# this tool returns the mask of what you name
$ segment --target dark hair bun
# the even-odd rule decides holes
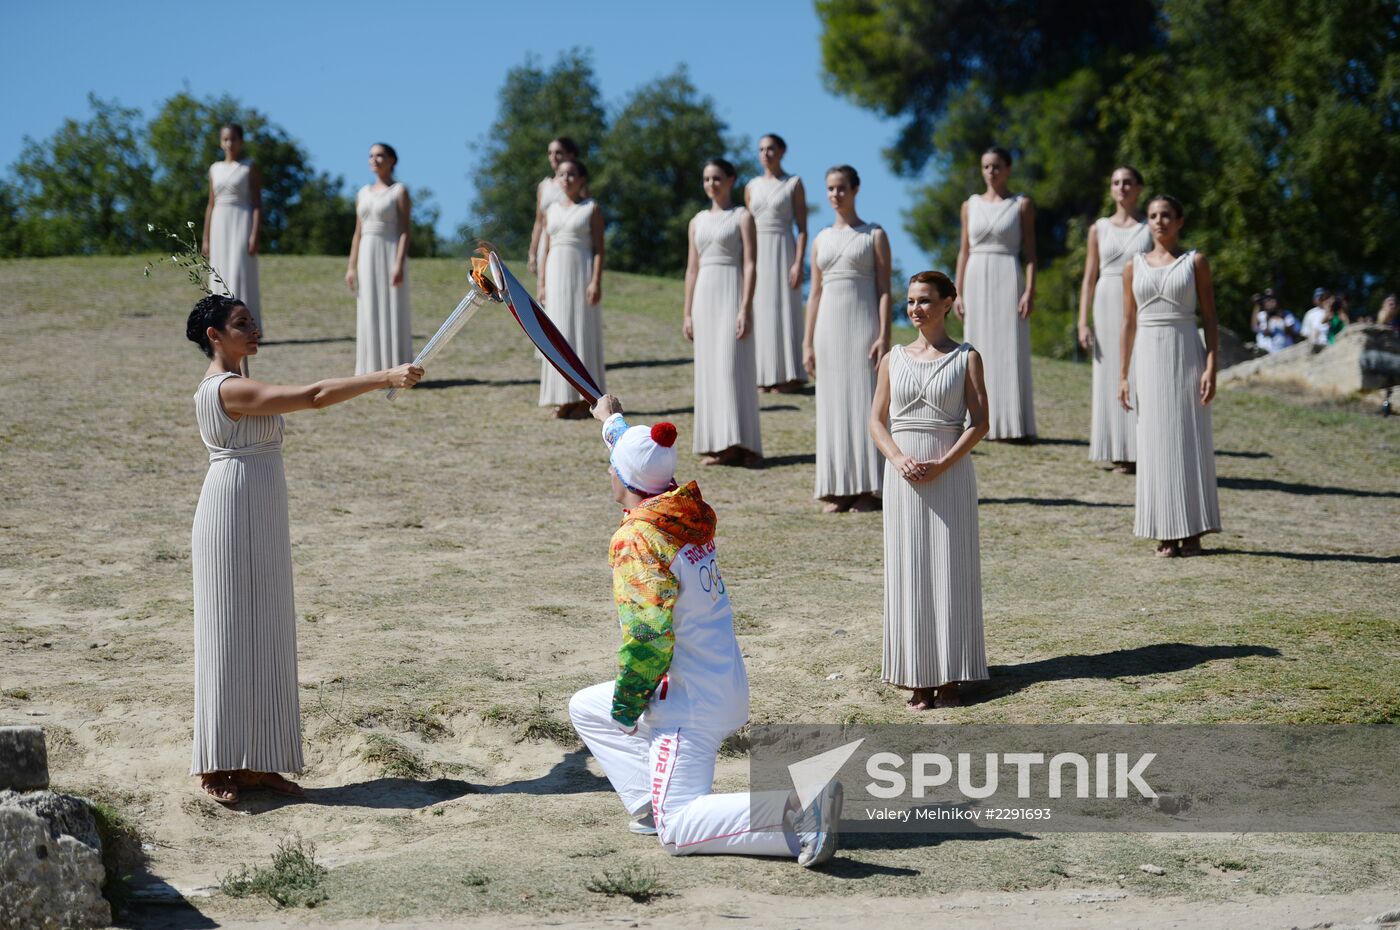
[[[200,299],[195,305],[187,319],[186,338],[197,344],[206,356],[212,358],[213,352],[207,331],[211,327],[221,331],[225,329],[229,316],[234,308],[244,303],[230,296],[209,294]]]

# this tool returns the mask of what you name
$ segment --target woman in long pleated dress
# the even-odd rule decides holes
[[[1136,168],[1122,164],[1111,173],[1110,193],[1116,207],[1112,216],[1099,218],[1089,230],[1085,268],[1079,307],[1078,340],[1081,347],[1092,355],[1091,427],[1089,457],[1092,462],[1112,462],[1113,470],[1121,474],[1133,474],[1136,466],[1136,413],[1124,409],[1118,401],[1123,290],[1122,279],[1124,265],[1133,255],[1151,249],[1152,239],[1138,204],[1144,181]],[[1093,306],[1092,329],[1088,310]]]
[[[380,142],[370,146],[369,165],[377,180],[360,188],[356,197],[356,222],[345,280],[357,300],[356,374],[361,374],[399,365],[412,360],[411,307],[407,264],[411,230],[411,201],[407,188],[393,178],[398,156],[392,146]]]
[[[890,250],[888,238],[881,226],[861,220],[855,209],[860,177],[852,166],[842,165],[830,169],[825,176],[826,194],[836,216],[834,223],[815,236],[811,257],[812,279],[807,308],[804,341],[804,368],[816,381],[816,467],[815,498],[823,501],[826,513],[879,510],[882,473],[880,457],[867,428],[875,387],[877,366],[889,347],[891,335]]]
[[[263,322],[260,311],[260,288],[258,262],[259,238],[262,211],[260,171],[253,162],[244,158],[244,132],[241,125],[231,123],[221,126],[219,140],[224,159],[211,165],[208,172],[209,189],[204,222],[202,250],[216,273],[210,277],[209,288],[213,293],[234,296],[246,305],[261,329]]]
[[[911,277],[907,301],[908,317],[920,334],[908,346],[896,346],[882,360],[869,422],[870,433],[885,458],[884,499],[885,587],[883,681],[913,691],[907,705],[916,710],[959,705],[958,683],[988,678],[984,644],[976,477],[970,451],[987,434],[987,405],[981,355],[967,343],[956,343],[944,329],[957,289],[943,273],[930,270]]]
[[[1154,242],[1151,252],[1136,254],[1124,270],[1124,311],[1121,349],[1119,399],[1124,409],[1131,409],[1135,398],[1138,417],[1135,536],[1159,540],[1156,554],[1163,557],[1200,555],[1200,535],[1221,530],[1210,405],[1215,395],[1218,333],[1210,268],[1204,254],[1180,248],[1179,235],[1184,222],[1184,209],[1174,197],[1158,195],[1147,204],[1147,222]],[[1197,335],[1196,314],[1199,307],[1205,347]]]
[[[550,205],[564,200],[564,195],[555,177],[559,164],[566,158],[579,158],[581,153],[578,144],[566,135],[552,139],[547,148],[547,155],[550,167],[550,174],[538,182],[536,192],[536,211],[527,262],[529,272],[536,275],[537,293],[543,289],[544,282],[543,275],[545,251],[547,247],[547,212]]]
[[[219,803],[235,804],[242,789],[265,789],[289,795],[302,795],[302,788],[279,774],[303,769],[298,690],[293,574],[285,480],[282,460],[283,414],[332,405],[378,388],[409,388],[419,380],[423,370],[411,365],[301,386],[267,384],[239,375],[243,361],[258,350],[260,333],[248,307],[234,298],[213,294],[198,301],[187,320],[186,335],[212,360],[194,396],[197,423],[210,457],[192,528],[195,681],[194,732],[191,774],[200,776],[202,788]]]
[[[745,201],[757,228],[756,277],[754,304],[754,344],[758,385],[762,391],[789,393],[800,390],[807,379],[802,360],[803,312],[800,290],[808,241],[806,193],[801,178],[785,173],[781,165],[788,146],[780,136],[771,133],[759,138],[759,156],[764,174],[749,181],[745,188]]]
[[[953,309],[964,322],[964,339],[976,346],[986,362],[990,440],[1033,441],[1036,434],[1031,373],[1029,316],[1033,312],[1037,261],[1034,229],[1035,211],[1029,196],[1010,194],[1011,154],[1001,147],[991,147],[981,156],[981,173],[987,189],[981,194],[973,194],[962,206],[961,240],[957,266],[957,285],[960,295]]]
[[[712,158],[704,165],[702,183],[712,207],[696,214],[689,225],[683,332],[695,347],[694,451],[702,456],[701,464],[757,466],[763,460],[758,401],[754,380],[753,300],[755,275],[755,226],[747,209],[732,205],[732,190],[736,180],[735,166],[723,158]]]
[[[601,302],[604,253],[604,220],[600,209],[592,199],[585,196],[588,174],[585,166],[579,159],[567,158],[558,165],[557,181],[565,196],[563,201],[551,204],[547,211],[547,244],[544,261],[543,307],[551,320],[569,342],[599,387],[605,389],[604,350]],[[555,418],[577,419],[590,417],[588,402],[542,357],[539,406],[554,406]]]

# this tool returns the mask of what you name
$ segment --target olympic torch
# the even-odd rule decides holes
[[[535,347],[543,356],[592,406],[604,393],[565,337],[491,248],[483,244],[471,258],[471,289],[414,359],[414,364],[423,367],[465,324],[487,302],[504,303]],[[386,396],[392,401],[397,395],[399,389],[391,389]]]
[[[498,272],[499,264],[493,265],[494,253],[482,245],[471,258],[472,271],[468,274],[472,287],[412,361],[415,366],[424,367],[482,306],[489,302],[503,303],[504,278]],[[388,390],[386,398],[392,401],[398,396],[399,388]]]

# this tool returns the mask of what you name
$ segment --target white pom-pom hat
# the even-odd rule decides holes
[[[621,482],[636,493],[648,496],[659,494],[677,486],[674,477],[678,457],[674,445],[678,433],[674,424],[663,422],[649,426],[633,426],[626,430],[613,446],[610,459],[613,470]]]

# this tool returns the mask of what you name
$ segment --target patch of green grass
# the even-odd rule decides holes
[[[431,710],[379,708],[363,712],[353,719],[357,726],[366,727],[381,725],[389,726],[401,732],[414,733],[427,742],[439,740],[450,735],[451,731],[443,721]]]
[[[270,900],[280,908],[301,906],[312,908],[328,899],[323,882],[328,871],[315,861],[315,846],[298,838],[281,842],[269,866],[250,868],[244,864],[237,873],[220,878],[220,891],[229,897],[242,898],[258,895]]]
[[[21,688],[6,689],[3,693],[4,696],[12,699],[26,701],[31,699],[31,692],[27,689]]]
[[[107,802],[88,798],[88,804],[93,813],[101,846],[101,855],[104,871],[104,879],[101,890],[104,897],[109,903],[115,916],[123,913],[131,897],[130,879],[132,871],[145,860],[139,829],[115,807]]]
[[[377,765],[385,775],[419,780],[429,777],[431,773],[430,767],[414,752],[397,741],[379,734],[368,734],[362,756],[364,761]]]
[[[658,872],[654,866],[627,864],[615,871],[602,873],[589,878],[584,883],[585,890],[604,895],[626,897],[635,902],[644,903],[666,894]]]
[[[537,705],[524,716],[517,738],[517,742],[548,740],[564,746],[577,746],[579,742],[577,735],[570,723],[558,719],[545,706],[543,692],[537,692]]]
[[[483,721],[516,728],[515,738],[516,742],[549,740],[567,747],[574,747],[580,744],[577,735],[570,722],[558,720],[545,705],[543,692],[537,692],[537,705],[527,710],[502,704],[492,705],[480,713]]]
[[[1246,871],[1250,868],[1247,864],[1239,860],[1230,858],[1214,858],[1209,863],[1214,867],[1222,871]]]

